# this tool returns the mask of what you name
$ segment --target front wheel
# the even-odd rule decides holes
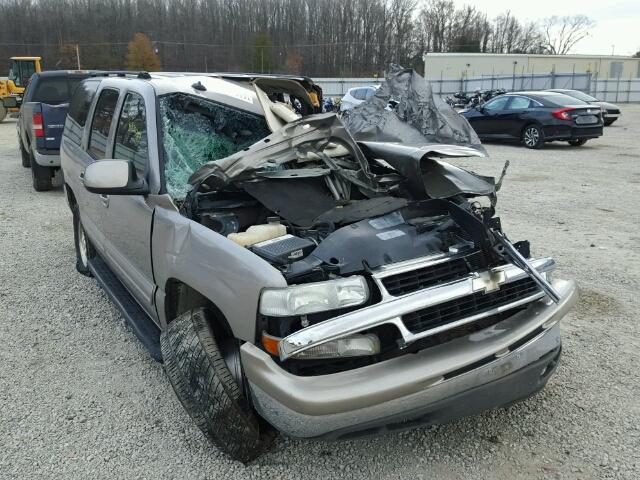
[[[544,143],[544,132],[539,126],[535,125],[528,125],[524,130],[522,136],[522,141],[524,145],[528,148],[533,149],[538,149],[542,147]]]
[[[181,315],[171,322],[161,336],[161,347],[165,370],[178,398],[195,423],[215,446],[235,460],[247,462],[257,457],[270,446],[273,436],[271,430],[260,425],[260,420],[248,402],[248,394],[243,391],[244,384],[240,370],[240,365],[227,365],[230,355],[224,355],[214,335],[211,325],[212,318],[205,308],[197,308]],[[240,362],[236,355],[235,361]]]
[[[584,145],[587,141],[587,139],[577,139],[573,140],[569,140],[568,142],[570,146],[576,147]]]

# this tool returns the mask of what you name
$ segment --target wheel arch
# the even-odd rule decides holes
[[[165,282],[165,289],[164,312],[167,325],[184,313],[195,308],[204,307],[212,314],[211,316],[214,320],[212,327],[217,338],[227,338],[231,337],[236,338],[234,333],[226,317],[219,307],[206,296],[188,284],[176,278],[171,277]]]

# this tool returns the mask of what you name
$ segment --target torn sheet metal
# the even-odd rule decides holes
[[[411,192],[415,198],[424,198],[425,194],[431,198],[447,198],[459,195],[482,195],[491,196],[495,195],[495,181],[493,177],[482,176],[472,172],[439,160],[433,157],[448,157],[485,156],[480,152],[470,147],[446,145],[425,145],[417,147],[400,145],[394,143],[374,142],[360,142],[361,147],[368,158],[381,159],[404,176]]]
[[[466,119],[461,116],[438,96],[433,94],[430,83],[414,71],[397,65],[391,65],[386,81],[376,92],[374,96],[345,113],[342,118],[346,128],[357,141],[397,142],[407,145],[449,144],[470,147],[487,155],[477,135]],[[393,108],[388,107],[390,101],[397,102],[397,106]]]

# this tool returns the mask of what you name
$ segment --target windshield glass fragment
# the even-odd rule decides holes
[[[189,189],[188,178],[205,163],[225,158],[255,143],[271,133],[263,117],[213,102],[183,94],[176,94],[160,98],[160,108],[162,135],[162,144],[164,151],[164,169],[167,191],[172,198],[183,199]]]

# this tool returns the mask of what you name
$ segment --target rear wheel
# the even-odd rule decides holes
[[[36,191],[49,191],[52,187],[52,183],[53,169],[49,167],[39,165],[31,155],[30,162],[32,175],[33,187]]]
[[[28,169],[31,165],[31,161],[29,153],[26,152],[20,141],[20,149],[22,166]]]
[[[583,145],[587,142],[587,139],[577,139],[573,140],[570,140],[568,141],[569,145],[576,147]]]
[[[85,232],[80,217],[77,205],[72,208],[74,235],[74,240],[76,256],[76,268],[79,273],[86,276],[92,276],[89,266],[89,260],[96,256],[96,252],[91,242]]]
[[[523,131],[522,136],[522,141],[524,145],[528,148],[535,149],[541,148],[544,143],[544,133],[542,129],[537,125],[527,125]]]
[[[270,446],[274,432],[264,427],[250,405],[245,391],[238,356],[226,354],[218,343],[211,327],[212,316],[205,308],[198,308],[184,313],[170,323],[161,336],[161,348],[165,369],[177,396],[195,423],[216,447],[234,459],[245,462],[257,457]]]

